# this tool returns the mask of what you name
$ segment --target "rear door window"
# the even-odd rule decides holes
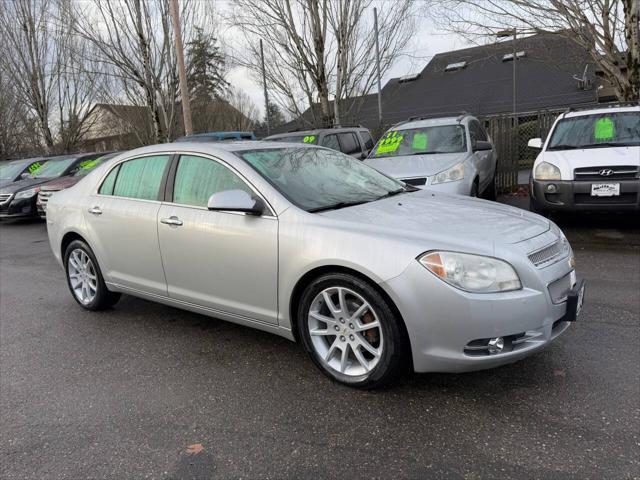
[[[322,146],[326,147],[331,149],[340,151],[340,145],[338,141],[338,138],[336,134],[329,134],[331,135],[326,135],[322,140]]]
[[[361,148],[355,134],[350,132],[351,133],[342,133],[338,134],[341,147],[341,151],[346,154],[352,154],[361,152]]]
[[[148,200],[158,200],[160,187],[164,173],[169,163],[170,155],[155,155],[131,160],[122,163],[119,168],[113,189],[113,195],[122,197],[133,198]]]

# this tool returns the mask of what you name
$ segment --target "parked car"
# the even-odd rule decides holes
[[[231,131],[219,131],[217,132],[209,132],[189,135],[177,138],[174,142],[211,142],[228,141],[251,140],[257,140],[253,132]]]
[[[58,193],[49,200],[47,219],[49,240],[56,259],[63,266],[73,298],[86,310],[99,310],[116,304],[122,292],[270,332],[301,342],[319,368],[332,379],[357,387],[375,387],[391,381],[410,363],[417,372],[459,372],[487,368],[513,362],[541,349],[565,331],[580,311],[585,283],[576,279],[572,251],[566,238],[553,222],[520,209],[482,200],[410,188],[350,157],[322,147],[282,145],[272,141],[205,144],[166,144],[136,149],[98,167],[76,186]]]
[[[47,160],[42,157],[37,157],[33,158],[21,159],[10,161],[0,163],[0,189],[4,186],[27,177],[32,173],[33,173]]]
[[[427,188],[444,192],[495,199],[496,193],[495,179],[497,162],[496,151],[489,137],[478,120],[469,114],[461,114],[457,116],[413,118],[392,127],[379,141],[366,160],[366,164],[386,174],[418,188]]]
[[[84,160],[95,157],[96,153],[88,154],[67,155],[47,158],[40,167],[27,177],[4,186],[0,188],[0,220],[37,216],[37,195],[40,189],[40,185],[53,179],[69,175]]]
[[[535,161],[530,182],[530,194],[531,210],[543,214],[553,211],[596,210],[640,210],[640,104],[633,106],[625,106],[568,111],[557,118],[544,144],[541,138],[530,139],[529,147],[542,149]]]
[[[373,139],[368,129],[360,126],[350,127],[344,126],[325,129],[318,129],[301,131],[297,131],[269,136],[264,139],[266,141],[300,143],[323,146],[335,150],[340,151],[355,158],[360,159],[366,158],[374,144]]]
[[[55,193],[70,187],[76,184],[86,176],[93,169],[104,162],[118,155],[121,152],[112,152],[105,154],[94,154],[95,156],[84,160],[77,165],[73,172],[69,175],[52,180],[40,185],[40,189],[38,193],[36,204],[38,214],[42,219],[46,218],[46,209],[49,198]]]

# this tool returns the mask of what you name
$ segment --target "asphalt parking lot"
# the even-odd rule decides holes
[[[330,382],[317,370],[298,345],[268,334],[126,296],[112,311],[85,313],[70,297],[63,274],[50,252],[44,222],[0,224],[0,475],[3,479],[256,478],[532,478],[627,479],[640,478],[640,230],[630,216],[568,216],[555,219],[567,233],[576,253],[579,273],[588,280],[586,303],[580,320],[550,348],[519,363],[493,370],[466,374],[423,374],[410,376],[392,388],[375,392],[356,391]]]

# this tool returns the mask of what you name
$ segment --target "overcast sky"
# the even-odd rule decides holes
[[[417,20],[415,36],[406,49],[406,55],[398,59],[392,68],[382,79],[383,87],[388,79],[408,74],[420,72],[433,56],[438,53],[464,48],[471,45],[465,39],[450,33],[445,34],[437,30],[430,19],[422,17]],[[264,111],[264,99],[262,87],[254,82],[246,70],[242,68],[235,68],[228,73],[227,79],[233,86],[241,89],[250,95],[260,112]],[[235,35],[233,31],[227,30],[224,36],[224,42],[233,43]],[[369,15],[373,16],[372,9]]]

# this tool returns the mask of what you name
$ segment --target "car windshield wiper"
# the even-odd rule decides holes
[[[324,211],[333,210],[339,209],[347,207],[354,206],[370,202],[372,200],[366,200],[362,201],[340,202],[337,203],[319,207],[313,208],[306,210],[311,213],[315,213]]]
[[[403,187],[396,190],[390,191],[387,193],[377,198],[376,200],[378,200],[391,197],[399,194],[404,193],[408,191],[407,189]]]
[[[610,147],[618,147],[635,146],[639,146],[640,142],[603,142],[599,143],[587,144],[580,146],[583,148],[589,148]]]

